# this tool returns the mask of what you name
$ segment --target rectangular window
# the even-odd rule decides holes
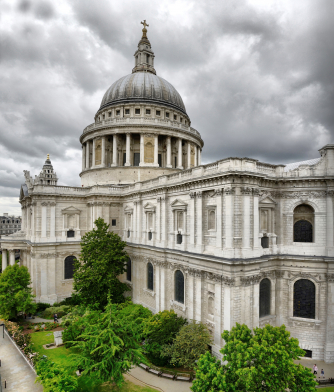
[[[103,117],[104,120],[105,118],[105,114],[104,113],[102,117]]]
[[[177,120],[177,115],[174,115],[174,120]]]
[[[112,226],[116,226],[116,219],[112,219]]]
[[[151,110],[150,109],[146,109],[146,114],[149,115],[151,114]]]
[[[120,114],[120,110],[116,110],[116,116],[119,116]]]
[[[183,119],[181,116],[180,121],[182,124]]]
[[[129,115],[130,113],[130,109],[125,109],[125,114]]]
[[[169,118],[169,112],[166,112],[166,118]]]
[[[73,237],[74,237],[75,232],[72,230],[68,230],[67,232],[67,236],[68,238]]]
[[[162,154],[158,154],[158,161],[159,167],[162,167]]]
[[[161,115],[161,111],[159,110],[156,111],[156,116],[160,116]]]
[[[177,166],[177,157],[175,157],[175,164],[174,168],[178,167]]]
[[[136,108],[135,110],[135,114],[140,114],[140,109]]]
[[[108,117],[111,117],[111,112],[108,112]]]
[[[126,153],[123,153],[123,166],[125,166],[126,160]]]
[[[140,160],[140,153],[134,153],[134,162],[133,166],[139,166]]]

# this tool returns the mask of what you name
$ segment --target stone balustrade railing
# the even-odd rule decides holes
[[[83,134],[95,129],[97,130],[105,127],[109,125],[111,126],[115,125],[116,126],[124,125],[125,126],[131,124],[144,124],[157,126],[168,127],[183,131],[188,132],[197,136],[201,138],[200,133],[195,129],[189,126],[180,123],[180,122],[163,119],[154,118],[150,118],[140,117],[141,118],[133,117],[128,117],[124,118],[118,118],[108,119],[88,125],[83,131]]]

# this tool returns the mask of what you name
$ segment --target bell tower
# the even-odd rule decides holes
[[[57,185],[58,178],[57,177],[56,172],[54,172],[53,166],[52,166],[49,154],[47,154],[47,158],[44,165],[42,170],[39,175],[35,177],[35,184],[50,185]]]
[[[157,73],[154,67],[154,58],[155,56],[153,51],[152,51],[150,42],[147,37],[147,31],[146,27],[150,26],[146,22],[146,20],[140,23],[145,27],[142,30],[142,37],[138,44],[138,48],[134,55],[135,59],[135,66],[132,71],[132,73],[139,72],[149,72],[155,74]]]

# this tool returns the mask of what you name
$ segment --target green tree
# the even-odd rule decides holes
[[[124,292],[130,290],[129,286],[118,279],[119,276],[127,270],[125,264],[129,258],[124,249],[126,245],[117,234],[108,231],[109,225],[107,225],[101,217],[95,221],[96,228],[84,235],[81,242],[81,246],[80,261],[75,261],[74,286],[73,284],[74,291],[73,296],[83,304],[87,305],[92,304],[97,304],[102,311],[108,302],[107,298],[110,293],[113,302],[120,303],[124,301]]]
[[[260,391],[281,392],[288,389],[292,392],[315,392],[316,382],[310,370],[300,365],[295,364],[294,361],[304,355],[304,351],[298,347],[298,339],[290,338],[290,333],[286,331],[285,326],[277,327],[267,325],[263,328],[256,328],[253,332],[245,325],[238,324],[229,331],[224,331],[222,336],[225,341],[225,345],[221,351],[223,355],[223,361],[227,361],[227,365],[223,365],[208,353],[201,357],[197,365],[196,378],[191,389],[195,392],[230,392],[235,391],[246,392],[256,392]]]
[[[150,361],[157,366],[163,366],[168,364],[169,360],[168,356],[161,356],[164,346],[172,344],[173,341],[182,326],[183,326],[187,323],[186,319],[177,315],[173,310],[166,310],[159,312],[145,322],[144,332],[145,342],[145,351]]]
[[[33,313],[35,311],[36,305],[33,301],[32,289],[28,286],[31,284],[30,277],[27,267],[16,264],[12,266],[9,264],[0,276],[0,314],[6,319],[15,318],[18,312],[22,311],[27,313],[29,312]]]
[[[206,325],[202,323],[198,323],[194,320],[189,324],[184,326],[180,329],[175,338],[172,345],[166,346],[162,353],[162,356],[170,356],[171,358],[170,363],[176,365],[180,365],[192,370],[195,366],[197,361],[201,355],[208,351],[208,347],[212,342],[212,338]]]
[[[89,312],[82,317],[81,321],[83,328],[83,332],[71,343],[73,347],[78,349],[78,354],[72,354],[79,369],[83,369],[83,375],[88,375],[98,382],[102,383],[108,381],[112,378],[118,387],[124,383],[123,373],[127,372],[133,365],[137,365],[141,362],[145,362],[145,357],[143,356],[141,342],[144,319],[153,315],[150,311],[142,306],[132,304],[126,307],[108,302],[105,312],[93,311]]]

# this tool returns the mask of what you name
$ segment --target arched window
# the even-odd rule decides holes
[[[175,273],[175,301],[184,304],[184,278],[183,273],[179,270],[178,269]]]
[[[76,260],[75,256],[69,256],[65,258],[65,279],[73,279],[74,267],[74,261]]]
[[[260,317],[264,317],[265,316],[270,315],[271,292],[271,282],[267,277],[260,282],[259,298],[260,306]]]
[[[298,317],[315,319],[315,286],[313,282],[309,280],[305,279],[300,279],[295,282],[294,287],[293,313],[293,317]]]
[[[294,211],[294,242],[313,242],[313,234],[314,214],[314,210],[310,205],[303,204],[296,207]]]
[[[147,266],[147,287],[148,289],[153,291],[154,287],[154,276],[153,265],[150,263],[148,263]]]
[[[126,279],[131,282],[132,276],[132,263],[130,258],[129,257],[127,262],[126,269]]]

